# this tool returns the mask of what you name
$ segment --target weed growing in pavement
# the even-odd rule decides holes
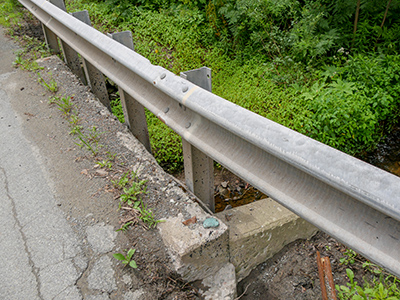
[[[74,135],[79,134],[77,133],[83,129],[83,126],[79,125],[75,125],[75,127],[74,125],[69,133],[70,135]]]
[[[147,209],[147,205],[144,205],[142,200],[140,200],[141,207],[137,207],[136,209],[138,210],[140,214],[139,219],[141,219],[145,224],[149,226],[149,228],[153,227],[155,228],[159,222],[165,222],[165,220],[156,220],[153,213],[150,209]]]
[[[125,187],[128,183],[130,179],[129,178],[129,172],[127,172],[118,180],[111,180],[112,183],[115,188],[121,189]]]
[[[80,119],[78,115],[77,111],[72,111],[74,112],[70,115],[69,122],[72,127],[73,127],[78,125],[80,121]]]
[[[116,154],[112,154],[111,152],[107,151],[106,153],[108,157],[107,159],[104,159],[100,161],[98,161],[95,163],[101,167],[101,168],[105,168],[105,167],[111,170],[113,165],[112,163],[113,163],[116,157]],[[112,180],[113,186],[114,184]]]
[[[81,127],[77,126],[75,131],[78,139],[80,140],[80,143],[74,143],[77,144],[80,148],[86,147],[86,149],[92,152],[93,156],[97,156],[99,148],[102,147],[102,146],[103,145],[99,144],[100,138],[100,133],[97,132],[97,127],[93,125],[92,129],[89,130],[89,134],[87,134],[83,133]]]
[[[58,90],[58,86],[56,81],[52,78],[52,74],[50,72],[50,77],[51,77],[49,82],[47,82],[43,79],[39,73],[38,74],[38,82],[46,89],[51,92],[56,93]]]
[[[127,188],[124,188],[124,193],[120,196],[120,200],[125,203],[126,203],[130,206],[132,205],[139,200],[140,195],[142,195],[148,193],[146,192],[147,186],[146,187],[147,180],[142,180],[140,181],[132,181],[131,183],[131,187]]]
[[[107,168],[110,170],[112,169],[112,162],[110,160],[106,159],[105,160],[99,161],[96,162],[96,164],[100,166],[102,168],[106,167]]]
[[[136,263],[132,258],[136,250],[137,249],[130,249],[125,256],[123,254],[119,253],[114,253],[113,255],[116,259],[121,261],[124,265],[128,265],[133,268],[137,268],[137,264]]]
[[[116,232],[121,231],[125,231],[123,232],[127,231],[128,227],[134,222],[132,221],[130,221],[126,223],[121,226],[121,228],[116,230]]]
[[[22,51],[18,51],[16,54],[16,58],[13,64],[15,67],[19,67],[24,70],[33,71],[39,70],[44,68],[42,66],[41,68],[35,60],[32,60],[26,59],[23,57],[25,52],[24,50]]]
[[[62,97],[54,96],[49,99],[49,104],[56,104],[58,109],[65,115],[69,115],[70,114],[73,107],[73,103],[70,101],[71,97],[67,96]],[[79,119],[76,114],[76,111],[75,114],[71,115],[70,118],[72,121],[74,125],[78,123]]]
[[[138,180],[136,173],[132,171],[126,173],[118,180],[111,181],[116,188],[123,189],[123,192],[120,197],[120,207],[123,202],[139,213],[138,218],[143,221],[144,224],[150,228],[155,226],[160,222],[164,222],[161,220],[156,220],[152,211],[146,207],[148,206],[146,204],[145,206],[141,197],[145,194],[147,194],[147,185],[146,187],[147,180]]]

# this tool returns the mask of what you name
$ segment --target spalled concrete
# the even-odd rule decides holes
[[[211,215],[206,213],[196,204],[191,204],[187,209],[191,217],[196,217],[197,221],[195,224],[185,225],[182,223],[186,220],[181,213],[176,217],[172,217],[165,220],[165,222],[158,225],[160,231],[164,242],[170,251],[176,271],[186,280],[193,281],[205,278],[219,271],[225,264],[229,262],[228,241],[228,235],[227,226],[221,222],[218,228],[204,228],[202,222]]]
[[[315,234],[317,230],[314,226],[302,219],[271,199],[269,198],[254,202],[250,204],[225,211],[216,214],[217,217],[225,221],[229,228],[229,238],[230,262],[235,266],[237,279],[239,281],[245,277],[259,264],[267,260],[280,251],[283,247],[297,239],[304,239],[309,238]]]
[[[211,300],[215,299],[230,300],[236,298],[236,284],[235,267],[230,262],[224,266],[216,273],[206,278],[202,281],[202,285],[209,288],[207,290],[201,293],[205,300]]]

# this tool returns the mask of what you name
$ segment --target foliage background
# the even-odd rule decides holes
[[[176,73],[204,66],[213,68],[213,93],[270,119],[352,155],[360,156],[373,149],[398,121],[399,111],[399,87],[400,63],[399,59],[400,21],[400,0],[364,0],[358,1],[340,0],[336,1],[320,0],[150,0],[71,0],[67,2],[68,11],[89,10],[94,26],[104,32],[132,30],[136,51],[149,59],[153,63],[164,67]],[[162,166],[171,172],[178,172],[182,167],[180,138],[155,118],[151,113],[147,112],[152,145],[155,157]]]

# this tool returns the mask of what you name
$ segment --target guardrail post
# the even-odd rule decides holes
[[[83,57],[83,67],[87,78],[87,83],[90,87],[92,91],[100,101],[104,105],[111,111],[110,101],[103,74],[95,67],[85,59]],[[90,20],[88,10],[81,11],[72,13],[73,16],[91,27],[91,22]]]
[[[71,70],[82,82],[86,84],[86,79],[82,70],[80,60],[78,55],[76,51],[63,41],[60,38],[61,42],[61,47],[64,54],[65,63],[68,65]],[[50,0],[50,4],[51,3],[56,6],[62,10],[66,12],[66,8],[63,0]]]
[[[124,114],[125,122],[128,127],[132,133],[145,147],[150,154],[151,152],[151,148],[148,130],[146,117],[144,107],[131,96],[118,86],[119,93]],[[123,31],[125,32],[112,33],[110,36],[115,40],[134,51],[134,46],[132,37],[132,33],[129,31]]]
[[[188,189],[194,193],[203,203],[207,205],[212,212],[215,212],[214,187],[213,160],[182,138],[182,143],[184,160],[185,180]],[[184,78],[193,83],[211,92],[212,91],[211,74],[211,69],[203,66],[202,68],[188,71],[180,74],[182,78]]]
[[[49,51],[55,54],[59,54],[60,52],[60,50],[57,37],[51,30],[42,23],[41,22],[43,32],[44,34],[46,44]]]

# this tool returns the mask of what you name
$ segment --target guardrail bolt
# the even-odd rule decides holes
[[[182,89],[183,94],[184,93],[188,91],[188,86],[184,86]]]
[[[192,123],[188,122],[185,127],[188,129],[191,125],[191,124]]]
[[[164,113],[167,113],[169,111],[169,107],[167,107],[166,109],[165,107]]]
[[[166,76],[165,72],[164,74],[163,72],[160,76],[161,79],[164,79]]]

